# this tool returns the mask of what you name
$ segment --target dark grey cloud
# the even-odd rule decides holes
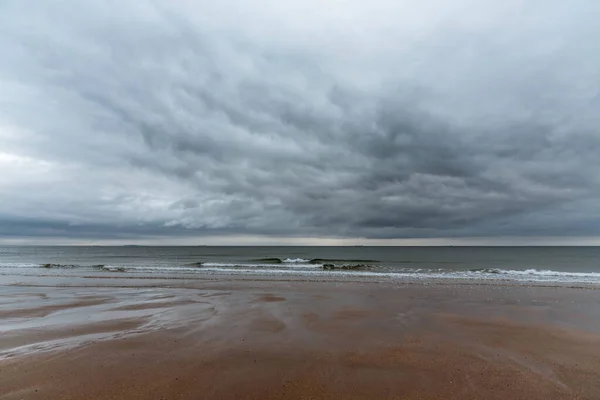
[[[426,1],[418,5],[407,2],[312,1],[252,4],[235,0],[217,2],[158,1],[80,2],[72,0],[53,5],[38,1],[4,1],[0,7],[0,237],[136,238],[149,236],[264,235],[275,237],[356,237],[379,238],[513,236],[591,236],[600,235],[600,53],[597,42],[600,29],[593,16],[600,8],[594,1],[528,1]]]

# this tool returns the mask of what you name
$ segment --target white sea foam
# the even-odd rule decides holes
[[[300,259],[285,259],[281,264],[261,263],[244,264],[240,263],[204,263],[200,266],[193,266],[166,264],[158,265],[107,265],[102,267],[89,265],[83,266],[71,265],[59,266],[55,273],[73,273],[79,268],[86,270],[93,268],[98,271],[102,269],[114,273],[153,274],[195,274],[262,275],[322,277],[345,277],[406,280],[425,280],[429,279],[530,282],[600,284],[600,272],[584,272],[529,269],[519,270],[515,269],[484,268],[473,270],[422,269],[411,268],[391,269],[383,265],[360,271],[352,270],[323,270],[323,264],[309,264],[310,260]],[[0,268],[23,270],[34,268],[39,269],[42,265],[29,263],[0,263]],[[53,273],[54,268],[49,268],[46,273]],[[74,272],[58,272],[64,270]]]
[[[116,272],[122,272],[126,271],[126,268],[121,266],[107,265],[103,266],[100,268],[107,271]]]
[[[203,263],[201,269],[205,270],[212,267],[225,268],[241,269],[245,268],[262,269],[271,269],[275,268],[280,269],[286,268],[301,269],[317,269],[322,268],[322,264],[303,264],[298,261],[292,262],[284,261],[280,264],[263,263],[253,264],[229,263]]]
[[[505,273],[523,275],[548,276],[571,277],[580,277],[589,278],[594,277],[600,279],[600,273],[592,272],[566,272],[560,271],[544,270],[528,269],[523,271],[513,270],[507,270],[500,273]]]
[[[470,271],[477,274],[492,274],[509,275],[528,276],[551,277],[568,277],[591,278],[595,278],[600,279],[600,273],[594,272],[567,272],[563,271],[543,270],[530,269],[522,270],[510,270],[496,269],[493,268],[489,269],[485,269]]]
[[[405,269],[397,271],[371,271],[323,270],[321,265],[308,265],[304,268],[300,268],[260,264],[246,265],[219,263],[207,263],[200,268],[171,266],[167,267],[127,267],[127,271],[171,273],[216,274],[239,275],[305,276],[315,278],[320,276],[327,277],[361,277],[382,279],[413,280],[441,279],[446,280],[479,280],[502,281],[533,282],[578,283],[585,283],[600,284],[600,273],[568,272],[528,269],[530,270],[502,270],[470,271],[431,271],[411,269]]]
[[[27,263],[11,263],[1,262],[0,264],[0,268],[36,268],[40,266],[39,264]]]

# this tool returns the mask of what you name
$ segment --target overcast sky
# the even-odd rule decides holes
[[[0,243],[111,242],[243,244],[270,243],[393,243],[449,242],[475,243],[591,243],[600,235],[600,2],[596,0],[218,0],[154,0],[84,1],[4,0],[0,2]]]

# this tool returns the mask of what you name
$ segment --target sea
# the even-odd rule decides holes
[[[223,247],[207,246],[181,247],[135,246],[69,246],[0,246],[0,276],[37,275],[87,276],[95,274],[154,276],[176,275],[182,277],[237,275],[248,276],[282,276],[303,277],[316,280],[337,277],[364,279],[409,281],[416,280],[473,280],[501,282],[585,283],[600,284],[600,247],[368,247],[364,246],[346,247]]]

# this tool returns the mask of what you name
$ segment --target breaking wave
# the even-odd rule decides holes
[[[40,265],[41,268],[50,269],[63,269],[84,268],[91,268],[100,269],[105,268],[105,265],[101,264],[95,265],[89,265],[67,264],[54,264],[50,263],[48,264],[44,264]]]
[[[377,279],[415,280],[439,279],[448,280],[536,282],[554,283],[579,283],[600,284],[600,272],[564,271],[541,269],[522,269],[482,268],[465,269],[427,268],[411,268],[389,265],[372,260],[336,260],[330,259],[276,258],[262,258],[251,263],[237,262],[212,262],[174,263],[165,262],[144,264],[139,263],[127,264],[98,264],[92,265],[48,263],[44,264],[0,262],[0,268],[13,270],[5,273],[13,274],[15,269],[25,271],[39,270],[55,271],[56,274],[75,274],[77,270],[116,273],[145,274],[195,274],[263,275],[308,276],[313,278],[331,276],[369,277]]]
[[[298,258],[285,258],[285,259],[274,257],[265,257],[267,258],[263,258],[251,260],[249,261],[253,262],[264,263],[268,264],[301,263],[309,263],[312,261],[308,259]]]
[[[314,258],[316,259],[311,259],[309,262],[313,264],[320,264],[331,263],[335,264],[339,263],[348,264],[352,263],[359,264],[368,264],[377,263],[381,262],[377,260],[361,259],[330,259]]]
[[[252,264],[240,263],[202,263],[202,270],[206,270],[208,268],[231,268],[236,269],[243,268],[255,270],[257,269],[272,268],[283,269],[281,268],[298,269],[311,269],[320,268],[323,266],[321,265],[305,263],[299,261],[295,261],[291,262],[286,261],[281,263],[256,263]]]
[[[263,258],[254,260],[250,260],[253,262],[265,263],[274,264],[278,264],[283,263],[283,260],[279,258],[272,257],[270,258]]]
[[[310,262],[310,260],[299,258],[287,258],[283,260],[283,263],[306,263]]]
[[[472,272],[486,274],[497,274],[510,275],[529,276],[552,277],[573,277],[596,278],[600,279],[600,273],[594,272],[568,272],[548,270],[538,270],[534,269],[520,270],[507,270],[492,268],[482,268],[480,269],[475,269],[469,270]]]
[[[559,283],[579,283],[600,284],[600,273],[590,272],[568,272],[530,269],[526,270],[507,270],[491,268],[483,268],[470,270],[454,271],[439,269],[432,270],[403,268],[397,269],[378,269],[373,267],[356,269],[348,268],[324,268],[325,264],[304,264],[300,263],[292,264],[246,264],[224,263],[204,263],[201,268],[172,266],[166,267],[138,266],[125,268],[126,272],[144,271],[149,272],[172,273],[216,274],[235,275],[309,276],[314,278],[332,276],[361,277],[381,279],[404,280],[425,280],[429,279],[442,280],[501,281]]]

